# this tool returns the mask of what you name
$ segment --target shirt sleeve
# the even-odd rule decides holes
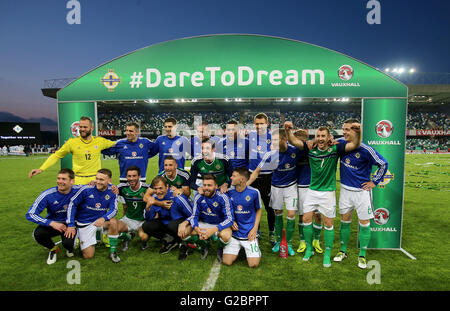
[[[26,214],[26,219],[37,224],[44,226],[48,226],[51,221],[40,216],[40,215],[43,211],[48,205],[47,200],[45,193],[42,193],[35,201]]]
[[[197,194],[194,199],[193,207],[192,211],[192,215],[187,219],[191,225],[192,228],[198,227],[198,201],[201,195]]]
[[[69,205],[67,209],[67,215],[66,222],[68,227],[74,227],[75,225],[75,219],[78,205],[84,200],[83,192],[86,188],[87,187],[82,187],[71,199]]]
[[[347,141],[343,140],[337,140],[338,144],[336,146],[336,150],[337,152],[340,156],[346,153],[345,151],[345,147],[347,143]]]
[[[233,213],[232,213],[230,201],[227,195],[221,194],[220,195],[220,196],[223,200],[223,207],[222,207],[224,215],[226,216],[226,219],[220,223],[217,227],[219,231],[221,231],[227,228],[232,226],[234,220]]]
[[[118,211],[118,202],[117,197],[114,193],[113,195],[109,201],[109,204],[107,213],[104,217],[106,221],[108,221],[115,217]]]
[[[199,187],[196,183],[197,178],[199,170],[198,169],[196,163],[198,161],[194,160],[191,164],[191,168],[189,180],[189,184],[190,188],[194,190],[198,190],[198,186]]]
[[[179,210],[183,215],[186,220],[188,218],[193,215],[191,214],[193,213],[192,206],[189,200],[183,195],[180,195],[174,198],[176,199],[174,200],[180,208]]]
[[[372,179],[372,182],[376,185],[380,184],[378,183],[383,180],[388,168],[388,163],[386,159],[380,154],[378,152],[371,148],[371,150],[369,150],[370,155],[372,158],[372,164],[379,167]]]
[[[157,138],[156,142],[149,140],[148,145],[149,143],[148,150],[148,157],[151,158],[158,154],[159,152],[159,145],[158,140]]]
[[[98,137],[101,138],[101,147],[102,145],[101,149],[104,150],[102,149],[107,149],[113,147],[117,142],[118,141],[113,141],[106,139],[102,137]]]
[[[55,164],[57,161],[63,158],[68,154],[71,152],[71,139],[69,139],[63,146],[54,153],[48,157],[46,161],[41,165],[40,170],[44,171]]]

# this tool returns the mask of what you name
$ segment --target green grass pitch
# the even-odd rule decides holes
[[[368,250],[368,260],[376,260],[380,263],[381,273],[380,284],[368,284],[367,277],[370,270],[362,270],[357,267],[357,253],[356,242],[357,220],[354,216],[349,244],[349,258],[341,263],[333,263],[330,269],[322,268],[322,255],[315,255],[309,263],[301,261],[302,255],[281,259],[269,249],[265,210],[263,214],[261,227],[263,235],[260,243],[262,258],[260,266],[255,269],[249,269],[244,256],[240,256],[232,267],[222,266],[214,290],[223,291],[289,291],[394,290],[450,290],[450,276],[449,268],[450,249],[448,245],[450,210],[450,155],[406,155],[405,197],[403,223],[402,247],[418,259],[412,260],[400,251]],[[25,213],[38,195],[44,190],[56,184],[57,165],[31,180],[26,176],[32,168],[37,168],[45,159],[38,157],[0,157],[1,184],[0,207],[0,290],[27,291],[84,291],[97,290],[114,291],[118,290],[131,291],[192,291],[200,291],[208,277],[215,258],[214,247],[206,261],[201,261],[199,251],[195,252],[182,262],[177,261],[178,252],[174,250],[164,256],[157,253],[161,243],[153,239],[148,250],[141,251],[139,242],[135,237],[126,253],[122,253],[119,246],[120,264],[114,264],[107,258],[108,250],[102,245],[96,246],[95,259],[83,260],[78,253],[72,258],[66,258],[64,251],[59,253],[57,262],[49,267],[46,263],[48,251],[34,241],[31,234],[36,225],[25,220]],[[67,277],[72,268],[66,265],[72,259],[78,260],[81,268],[80,284],[68,284]],[[102,165],[113,170],[113,182],[118,182],[118,165],[116,160],[104,160]],[[337,217],[335,221],[336,234],[332,256],[339,250],[339,222]],[[147,175],[151,177],[156,175],[157,158],[152,158]],[[298,231],[293,242],[294,249],[298,248]],[[123,214],[120,206],[118,217]]]

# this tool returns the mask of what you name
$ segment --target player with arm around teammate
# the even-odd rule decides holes
[[[350,234],[350,230],[353,211],[356,210],[359,222],[359,240],[360,250],[358,260],[358,267],[363,269],[367,268],[366,252],[370,239],[371,234],[370,227],[370,220],[374,217],[373,213],[372,198],[372,190],[379,182],[383,180],[388,168],[388,163],[384,157],[371,147],[361,142],[360,147],[348,153],[342,155],[340,161],[340,178],[341,186],[339,202],[339,212],[341,216],[340,237],[340,250],[334,258],[334,262],[340,262],[347,257],[347,244]],[[345,141],[351,141],[357,133],[351,128],[355,126],[360,126],[359,121],[355,119],[349,119],[344,122],[343,129]],[[371,179],[372,166],[377,166],[378,169]]]
[[[288,139],[291,144],[303,150],[307,149],[311,173],[311,183],[306,195],[305,201],[303,206],[304,210],[303,221],[303,231],[307,246],[303,260],[308,261],[314,253],[312,245],[313,230],[312,219],[315,211],[318,210],[323,216],[325,228],[324,234],[325,248],[323,263],[323,267],[331,267],[331,251],[334,241],[334,220],[336,212],[336,200],[335,196],[336,186],[336,176],[337,162],[341,154],[352,151],[359,147],[360,143],[360,127],[355,125],[353,130],[357,133],[350,142],[340,141],[336,144],[330,145],[331,136],[328,127],[319,127],[316,132],[315,137],[317,146],[310,149],[307,144],[293,135],[292,130],[293,126],[291,122],[285,122],[284,126],[288,134]]]
[[[73,257],[74,237],[65,237],[64,233],[67,229],[66,219],[67,217],[67,209],[71,199],[77,192],[81,186],[74,186],[74,173],[71,169],[63,168],[57,173],[57,186],[46,190],[40,194],[28,211],[26,215],[26,219],[38,225],[33,232],[33,236],[36,242],[50,250],[47,260],[47,264],[52,264],[56,262],[57,254],[59,247],[52,241],[52,237],[59,235],[61,236],[62,244],[66,250],[67,257]],[[40,215],[45,209],[48,215],[44,218]]]
[[[232,226],[232,236],[230,242],[223,250],[223,264],[230,266],[237,259],[240,249],[244,247],[249,267],[254,268],[258,266],[261,258],[261,252],[258,245],[257,232],[261,217],[262,211],[262,203],[260,194],[258,190],[246,185],[249,178],[250,174],[247,168],[238,168],[234,169],[231,179],[233,188],[228,191],[234,214],[234,222]]]
[[[121,262],[116,250],[118,238],[117,222],[115,218],[117,211],[117,195],[108,187],[111,181],[112,174],[109,169],[100,169],[96,175],[96,186],[87,185],[82,187],[72,198],[68,208],[66,220],[68,228],[65,233],[65,237],[73,238],[77,230],[78,232],[82,254],[85,259],[89,259],[93,258],[95,253],[96,237],[96,232],[98,227],[102,227],[108,230],[108,234],[110,245],[110,251],[109,258],[115,263]]]

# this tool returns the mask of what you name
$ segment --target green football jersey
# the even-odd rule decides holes
[[[201,179],[204,175],[211,174],[215,176],[217,183],[219,187],[226,182],[230,183],[229,182],[230,177],[232,173],[232,167],[227,156],[219,154],[215,154],[215,158],[211,163],[207,163],[205,160],[200,157],[198,158],[194,158],[191,163],[191,178]]]
[[[308,154],[311,171],[311,182],[309,187],[311,190],[322,191],[336,191],[336,172],[338,160],[339,158],[338,149],[340,145],[333,145],[325,150],[321,150],[317,147],[310,150]]]
[[[158,174],[162,176],[167,180],[169,187],[174,186],[177,188],[181,188],[184,186],[189,186],[189,179],[190,175],[187,171],[180,169],[177,168],[176,173],[176,177],[172,180],[167,176],[165,170]]]
[[[118,200],[122,203],[127,205],[127,209],[125,216],[131,219],[139,221],[144,221],[143,212],[146,206],[146,202],[143,201],[143,198],[146,192],[149,187],[146,183],[141,182],[141,186],[138,190],[134,191],[131,188],[128,183],[122,183],[118,185],[119,193],[119,197],[123,198]]]

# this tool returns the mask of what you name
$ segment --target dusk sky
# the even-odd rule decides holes
[[[207,34],[240,33],[270,35],[293,39],[325,47],[348,55],[380,69],[396,66],[414,67],[418,72],[450,73],[450,1],[433,0],[409,1],[379,0],[381,7],[381,24],[368,25],[366,17],[370,10],[366,8],[368,0],[327,1],[280,0],[274,1],[248,0],[186,0],[182,1],[144,0],[78,0],[81,6],[81,24],[69,25],[66,20],[68,0],[29,1],[19,0],[1,0],[0,5],[0,110],[12,113],[25,118],[46,117],[56,120],[56,100],[44,97],[41,92],[45,80],[49,79],[79,77],[90,70],[119,56],[147,46],[169,40]]]

